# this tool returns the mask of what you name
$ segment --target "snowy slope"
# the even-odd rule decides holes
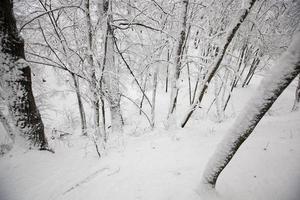
[[[291,113],[290,109],[293,102],[294,84],[287,89],[250,137],[241,148],[230,164],[221,175],[217,185],[217,194],[213,197],[201,197],[194,191],[200,180],[206,163],[219,141],[233,122],[233,117],[221,123],[216,123],[206,119],[196,120],[185,128],[167,131],[160,127],[152,132],[147,132],[138,137],[132,135],[132,130],[128,128],[125,149],[111,149],[99,160],[91,143],[79,136],[73,136],[69,142],[61,141],[52,144],[56,149],[56,153],[33,151],[26,151],[16,148],[6,156],[0,158],[0,200],[7,200],[92,200],[96,199],[115,200],[132,200],[136,199],[147,200],[196,200],[223,199],[238,200],[242,199],[273,200],[298,200],[300,195],[299,187],[300,183],[300,123],[300,112]],[[239,89],[234,93],[235,111],[239,112],[247,100],[255,90],[254,85],[245,89]]]

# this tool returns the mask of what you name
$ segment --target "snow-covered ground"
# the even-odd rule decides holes
[[[242,146],[236,155],[220,176],[216,187],[217,193],[208,197],[197,194],[196,190],[206,163],[222,137],[234,121],[232,117],[221,123],[212,122],[209,117],[191,121],[185,129],[174,129],[167,131],[160,125],[154,132],[137,133],[133,132],[134,128],[130,127],[125,128],[126,135],[124,148],[116,149],[110,149],[99,160],[93,146],[85,137],[73,135],[68,141],[56,141],[52,143],[56,150],[55,154],[42,151],[25,150],[17,147],[0,159],[0,200],[94,200],[98,199],[113,200],[205,200],[213,199],[244,200],[298,200],[300,196],[300,112],[290,112],[294,97],[295,86],[290,86],[278,100],[249,138]],[[245,89],[237,89],[233,96],[234,112],[238,114],[255,89],[255,85]],[[158,118],[165,116],[163,112],[158,112]],[[164,106],[161,99],[160,104]]]

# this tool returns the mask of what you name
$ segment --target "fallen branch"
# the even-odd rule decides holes
[[[80,186],[87,183],[88,182],[94,178],[101,172],[110,169],[106,167],[103,168],[98,170],[88,176],[73,186],[64,192],[63,195],[64,195],[70,192]]]

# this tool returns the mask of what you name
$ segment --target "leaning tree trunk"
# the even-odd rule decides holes
[[[182,0],[183,5],[182,12],[182,25],[180,33],[180,37],[178,41],[178,45],[176,51],[176,55],[174,56],[175,62],[175,67],[173,71],[171,82],[171,89],[170,102],[168,116],[169,125],[174,122],[172,121],[175,117],[174,114],[177,102],[178,94],[179,90],[178,86],[178,82],[182,65],[182,60],[184,52],[184,47],[187,35],[186,31],[187,27],[188,4],[188,0]]]
[[[276,64],[272,68],[273,71],[263,79],[255,95],[251,98],[243,112],[238,117],[234,124],[220,143],[217,148],[214,154],[209,161],[204,172],[202,182],[203,183],[214,188],[217,180],[220,174],[230,161],[244,141],[245,141],[252,132],[262,118],[276,100],[284,90],[300,72],[300,31],[294,37],[294,39],[287,51],[281,57]]]
[[[241,67],[244,57],[246,49],[246,45],[244,45],[241,50],[241,52],[239,58],[237,71],[234,73],[234,77],[230,85],[230,90],[228,95],[224,103],[223,108],[224,113],[226,109],[230,99],[231,99],[231,98],[233,91],[237,84],[238,80],[240,76],[240,71]]]
[[[292,110],[293,111],[295,111],[299,109],[300,99],[300,75],[298,79],[298,83],[295,93],[295,99],[294,104]]]
[[[233,24],[232,28],[228,31],[225,40],[225,42],[222,48],[220,48],[220,51],[213,65],[210,69],[204,80],[202,85],[201,86],[198,94],[197,99],[190,107],[185,115],[183,120],[181,124],[182,129],[186,124],[196,108],[199,106],[207,89],[210,82],[214,76],[218,69],[222,61],[226,51],[229,45],[234,37],[240,26],[246,18],[248,15],[250,10],[254,4],[256,0],[249,0],[248,3],[247,7],[242,9],[240,12],[240,14],[237,19],[235,24]]]
[[[143,104],[145,97],[145,95],[143,94],[141,99],[139,108],[140,108],[139,114],[141,115],[142,113]],[[144,91],[146,91],[147,83],[148,75],[148,73],[145,77],[143,88]]]
[[[1,0],[0,5],[0,54],[1,60],[0,67],[1,79],[5,81],[7,96],[6,102],[7,101],[10,113],[17,128],[30,142],[33,145],[43,149],[47,148],[47,142],[44,131],[44,126],[39,111],[38,111],[32,91],[31,70],[28,64],[25,60],[24,45],[24,41],[19,35],[16,25],[16,22],[13,11],[13,0]]]

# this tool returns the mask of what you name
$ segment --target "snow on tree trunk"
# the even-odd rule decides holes
[[[157,88],[158,80],[158,66],[155,66],[154,72],[153,75],[153,82],[152,99],[151,116],[151,128],[153,129],[155,126],[155,115],[156,99]]]
[[[24,45],[24,41],[19,35],[16,25],[16,21],[13,12],[13,2],[10,0],[2,0],[0,4],[0,61],[0,74],[2,81],[4,80],[3,86],[7,96],[6,101],[7,101],[11,117],[17,128],[30,142],[33,145],[43,149],[47,148],[47,141],[44,132],[44,126],[39,111],[38,111],[32,91],[31,70],[28,64],[25,60]]]
[[[75,90],[77,98],[79,111],[80,115],[81,123],[82,134],[85,135],[87,134],[87,126],[86,117],[82,101],[79,85],[79,82],[78,77],[75,76],[75,74],[72,74],[72,76],[74,83]]]
[[[170,102],[168,116],[168,126],[170,126],[172,122],[173,123],[174,123],[175,117],[175,112],[177,101],[178,94],[179,90],[178,86],[178,82],[182,65],[182,61],[184,50],[184,46],[186,39],[187,35],[186,33],[187,25],[188,5],[188,0],[182,0],[183,5],[182,10],[182,23],[180,32],[180,36],[178,40],[178,45],[176,49],[176,54],[174,57],[175,62],[175,67],[173,71],[171,82],[171,89]]]
[[[112,132],[114,135],[118,135],[122,134],[123,130],[122,126],[122,120],[120,104],[120,99],[121,97],[119,89],[119,69],[115,62],[114,49],[114,42],[115,44],[113,30],[111,26],[112,20],[112,6],[110,0],[103,0],[103,13],[106,18],[106,28],[104,53],[103,57],[104,57],[103,65],[104,69],[105,67],[103,75],[105,86],[107,90],[106,92],[110,107]]]
[[[262,81],[253,97],[249,101],[241,114],[237,118],[234,124],[220,143],[215,152],[209,161],[204,172],[202,182],[203,183],[214,188],[217,180],[220,174],[230,161],[244,141],[245,141],[252,132],[262,118],[276,100],[284,90],[300,72],[300,31],[294,37],[293,41],[288,49],[271,69],[272,70]]]
[[[293,111],[295,111],[299,109],[300,99],[300,75],[298,79],[298,83],[295,93],[295,99],[294,104],[292,110]]]
[[[14,141],[14,137],[13,130],[7,118],[4,114],[0,108],[0,122],[2,125],[6,132],[2,132],[0,127],[1,134],[0,135],[0,156],[6,153],[12,149]]]
[[[229,45],[234,37],[240,26],[246,18],[248,15],[256,0],[248,0],[246,4],[245,3],[245,8],[241,9],[239,16],[237,18],[236,22],[232,24],[232,26],[228,31],[225,38],[223,46],[220,48],[219,53],[213,65],[209,70],[200,88],[196,98],[197,99],[190,107],[185,115],[183,120],[181,124],[182,129],[186,124],[196,108],[199,106],[207,89],[210,82],[214,76],[218,69],[222,61],[226,51]]]
[[[87,28],[87,54],[87,60],[89,67],[88,71],[90,76],[90,89],[92,93],[92,100],[94,116],[94,126],[96,130],[96,132],[98,136],[100,135],[99,131],[100,121],[99,100],[98,95],[97,84],[96,75],[96,71],[94,63],[93,48],[93,44],[92,46],[93,40],[93,29],[91,17],[90,2],[90,0],[85,0],[85,12],[86,16],[85,17]]]

